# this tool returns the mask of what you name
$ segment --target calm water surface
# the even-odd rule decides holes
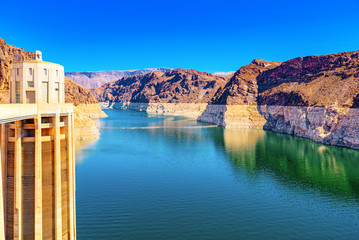
[[[359,239],[359,151],[320,145],[307,140],[258,130],[230,130],[203,124],[180,117],[163,117],[149,116],[145,113],[128,111],[108,110],[109,118],[100,121],[101,138],[85,146],[77,152],[76,182],[77,200],[77,232],[79,240],[102,239],[146,240],[193,239],[332,239]]]

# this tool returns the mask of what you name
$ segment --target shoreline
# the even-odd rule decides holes
[[[101,109],[120,109],[127,110],[144,111],[151,114],[164,115],[182,116],[194,119],[198,121],[228,128],[254,128],[261,129],[292,136],[308,139],[321,144],[341,147],[359,150],[359,113],[359,109],[352,108],[328,107],[277,106],[258,105],[211,105],[204,103],[134,103],[128,102],[124,103],[114,102],[100,102]]]

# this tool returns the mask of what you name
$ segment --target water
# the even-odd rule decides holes
[[[112,110],[108,110],[109,118],[100,121],[101,140],[90,143],[77,152],[76,180],[77,222],[77,234],[79,240],[102,239],[146,240],[193,239],[332,239],[359,239],[359,151],[325,146],[306,140],[259,130],[233,130],[202,124],[180,117],[158,117],[139,112]]]

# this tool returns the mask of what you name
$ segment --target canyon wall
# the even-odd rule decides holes
[[[146,73],[158,71],[156,72],[166,72],[170,70],[172,70],[168,68],[150,68],[146,69],[133,70],[115,71],[107,71],[85,72],[69,72],[65,73],[65,76],[73,80],[83,86],[89,89],[101,87],[103,85],[109,82],[117,80],[126,76],[128,77],[131,76],[146,74]]]
[[[146,111],[150,113],[180,115],[195,118],[200,121],[231,128],[258,128],[310,139],[320,143],[359,149],[359,51],[317,56],[300,57],[283,62],[271,62],[258,59],[254,60],[248,65],[242,67],[228,79],[213,78],[214,75],[198,72],[194,70],[175,69],[172,73],[168,72],[165,76],[159,73],[135,78],[124,78],[94,90],[96,96],[102,103],[102,107],[108,107]],[[199,84],[193,79],[200,79],[206,76],[207,84]],[[212,89],[208,92],[208,84],[211,80]],[[169,83],[167,86],[163,81]]]
[[[201,115],[208,105],[205,103],[149,103],[115,102],[100,102],[101,108],[106,109],[116,109],[129,110],[144,111],[150,114],[182,116],[196,119],[201,116]]]
[[[240,127],[244,125],[250,127],[258,126],[266,130],[307,138],[322,143],[359,149],[359,124],[357,123],[359,115],[359,64],[359,52],[350,52],[319,56],[300,57],[281,63],[276,63],[268,69],[263,69],[263,66],[270,66],[268,62],[261,60],[255,60],[249,65],[245,66],[238,70],[222,91],[217,93],[201,116],[199,120],[229,127]],[[237,118],[243,120],[238,123]],[[243,107],[249,110],[242,111]],[[249,69],[252,74],[248,75]]]
[[[79,84],[65,77],[65,103],[74,103],[74,110],[75,132],[75,136],[77,140],[95,139],[99,137],[100,134],[97,127],[97,119],[107,117],[107,116],[102,110],[97,100],[91,92],[91,91],[87,89]]]

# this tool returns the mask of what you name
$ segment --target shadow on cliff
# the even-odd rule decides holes
[[[228,109],[227,110],[227,105],[222,105],[208,104],[205,109],[197,119],[197,121],[203,122],[205,123],[216,124],[216,125],[225,127],[226,125],[225,119],[225,115]]]
[[[290,122],[286,121],[284,115],[280,114],[275,115],[271,113],[271,109],[270,108],[274,106],[279,107],[304,107],[309,106],[307,102],[303,100],[302,96],[297,93],[293,92],[288,93],[282,92],[281,92],[266,96],[260,95],[257,96],[257,107],[258,113],[262,115],[265,118],[266,122],[263,126],[263,129],[287,134],[294,135],[295,126],[290,124]]]

